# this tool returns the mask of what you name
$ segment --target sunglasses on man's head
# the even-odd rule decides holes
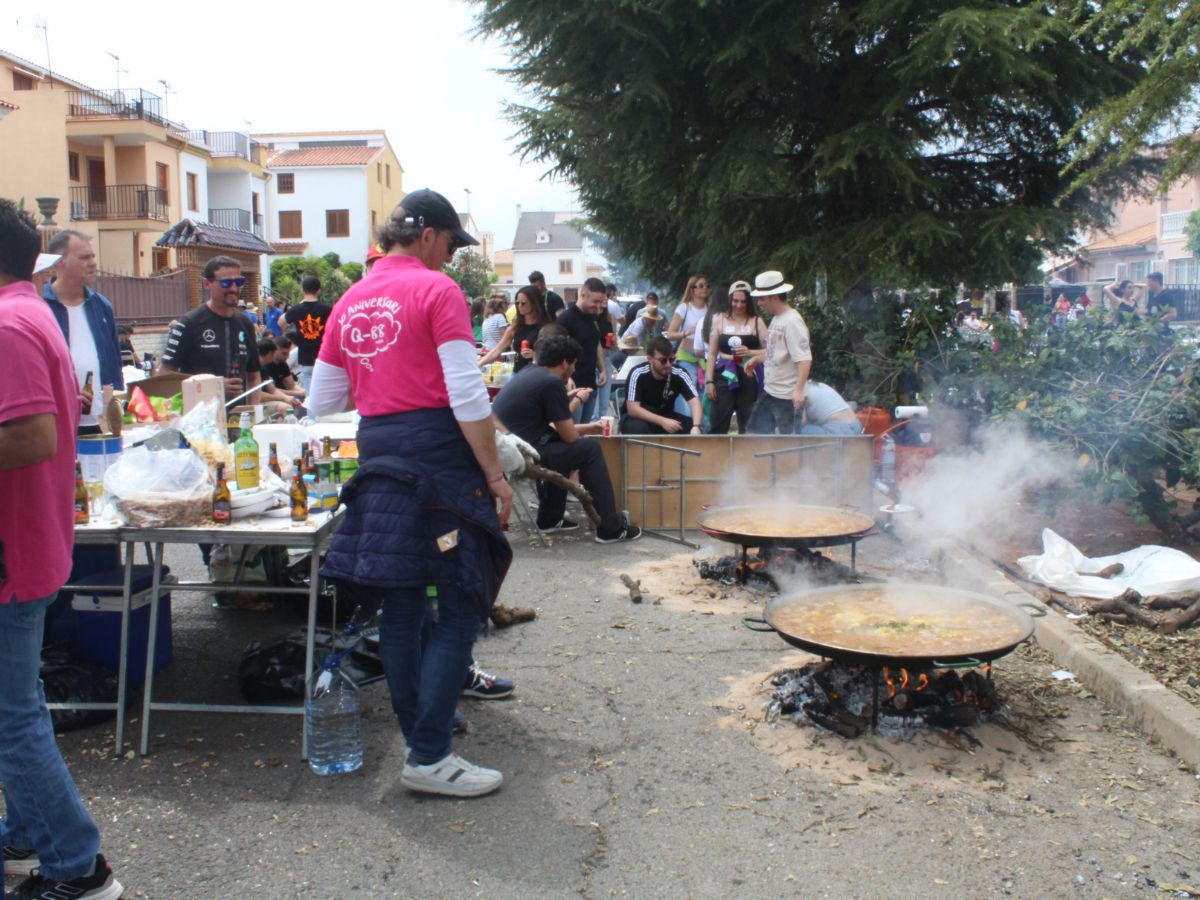
[[[229,289],[235,286],[240,288],[244,286],[246,282],[245,276],[239,276],[234,278],[227,278],[219,279],[218,282],[219,286],[223,289]]]

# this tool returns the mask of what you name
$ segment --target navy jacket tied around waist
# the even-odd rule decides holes
[[[477,599],[484,618],[497,597],[513,556],[502,530],[484,476],[450,409],[428,409],[362,419],[358,434],[360,468],[342,490],[341,499],[348,511],[333,537],[321,571],[324,577],[363,586],[395,588],[454,584]]]

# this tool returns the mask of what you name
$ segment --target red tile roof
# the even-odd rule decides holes
[[[378,147],[327,147],[277,151],[269,157],[267,167],[338,166],[362,166],[373,162],[384,148]]]
[[[275,242],[271,242],[271,247],[277,255],[293,256],[305,255],[309,245],[307,241],[298,241],[292,242],[279,241]]]
[[[19,107],[0,98],[0,107],[6,108],[10,110],[18,110]]]

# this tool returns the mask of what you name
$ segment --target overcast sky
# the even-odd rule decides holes
[[[508,64],[500,45],[471,37],[474,9],[462,0],[396,0],[390,3],[262,4],[216,0],[203,4],[121,0],[117,3],[36,0],[20,7],[10,5],[0,20],[0,47],[45,67],[48,57],[42,32],[34,26],[43,19],[48,27],[50,69],[99,90],[117,87],[117,63],[108,53],[120,56],[120,87],[139,87],[163,97],[162,78],[174,92],[166,95],[168,117],[195,129],[267,132],[384,129],[404,169],[404,190],[430,187],[446,195],[460,212],[469,207],[480,228],[494,232],[497,250],[511,247],[519,203],[525,211],[577,209],[577,201],[569,184],[542,179],[547,166],[521,162],[515,154],[514,127],[500,116],[503,101],[516,98],[512,86],[494,70]]]

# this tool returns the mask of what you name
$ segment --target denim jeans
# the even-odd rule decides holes
[[[597,412],[599,397],[599,389],[593,389],[593,392],[587,401],[575,410],[572,415],[575,424],[588,423],[594,421],[598,416]]]
[[[748,429],[752,434],[773,434],[778,430],[782,434],[792,434],[797,432],[802,418],[801,412],[795,408],[790,398],[782,399],[774,397],[764,392],[757,400],[750,418]]]
[[[314,366],[299,366],[299,385],[304,391],[306,395],[308,394],[314,369]]]
[[[55,598],[51,596],[40,600],[0,604],[0,781],[4,788],[6,816],[0,823],[0,845],[37,850],[42,874],[54,879],[69,880],[82,877],[91,871],[99,848],[99,832],[83,803],[58,749],[39,674],[45,612]]]
[[[679,359],[675,365],[687,372],[703,403],[703,391],[700,386],[699,377],[700,366],[699,362],[692,362]],[[688,401],[680,394],[674,402],[674,411],[681,416],[687,417],[690,422],[691,411]]]
[[[380,589],[379,596],[382,613],[380,623],[380,655],[389,687],[392,705],[409,751],[409,762],[420,766],[438,762],[450,753],[454,713],[472,661],[472,648],[482,621],[479,604],[456,587],[443,585],[437,588],[436,602],[421,588]],[[427,639],[421,640],[427,616],[431,619]]]

